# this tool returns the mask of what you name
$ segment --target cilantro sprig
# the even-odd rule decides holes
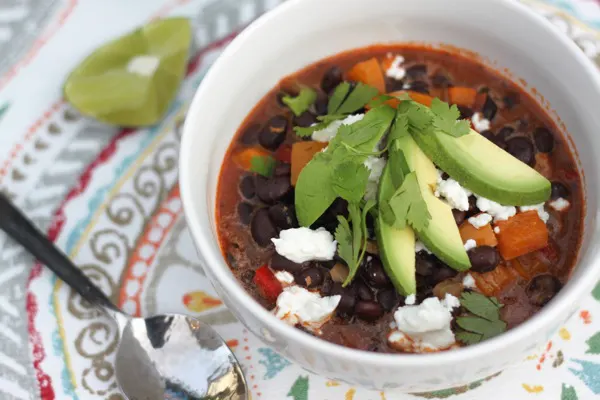
[[[250,167],[250,171],[254,172],[266,177],[272,177],[276,163],[276,160],[271,156],[266,156],[253,156],[250,161],[251,165]]]
[[[456,105],[449,106],[449,104],[442,101],[437,98],[432,100],[431,111],[434,115],[433,124],[437,129],[445,133],[454,137],[460,137],[470,133],[470,123],[466,120],[459,120],[460,112]]]
[[[370,102],[378,93],[378,89],[362,83],[357,83],[353,89],[351,84],[347,82],[341,82],[334,90],[328,102],[328,111],[327,115],[317,117],[319,122],[309,127],[301,127],[297,126],[293,128],[297,135],[301,137],[306,137],[311,136],[314,132],[325,128],[334,121],[340,120],[362,108]]]
[[[368,235],[366,223],[367,214],[375,205],[375,200],[369,200],[362,207],[357,203],[349,203],[349,213],[350,221],[342,216],[338,216],[339,223],[335,233],[335,238],[338,243],[338,254],[346,263],[349,270],[349,274],[343,284],[344,287],[351,283],[355,276],[363,260],[366,253],[367,241]]]
[[[309,109],[313,105],[317,98],[317,94],[315,90],[311,88],[307,87],[302,87],[299,94],[295,96],[286,95],[282,97],[282,101],[290,108],[294,115],[299,116]]]
[[[475,292],[464,292],[460,299],[461,305],[470,313],[465,316],[458,317],[456,321],[460,328],[455,335],[457,339],[467,345],[478,343],[498,335],[506,331],[507,327],[506,323],[500,319],[500,309],[504,306],[494,297],[487,297],[482,294]]]

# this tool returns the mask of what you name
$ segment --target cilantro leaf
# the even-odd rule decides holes
[[[408,115],[404,114],[397,113],[394,120],[393,124],[387,139],[388,145],[393,145],[393,141],[401,138],[405,136],[410,135],[409,128],[409,124]]]
[[[437,129],[451,136],[456,137],[464,136],[470,132],[470,123],[465,120],[458,121],[460,113],[456,105],[449,106],[449,104],[442,101],[437,98],[432,100],[431,111],[434,115],[433,124]]]
[[[337,165],[333,171],[332,182],[334,192],[340,197],[349,202],[359,203],[366,191],[366,187],[370,172],[364,164],[349,161]]]
[[[390,100],[392,100],[396,98],[394,97],[389,95],[383,94],[379,94],[371,100],[367,104],[369,108],[375,108],[384,104]]]
[[[482,294],[475,292],[464,292],[461,297],[461,305],[473,314],[489,321],[496,321],[499,317],[499,310],[502,306],[495,297],[488,298]]]
[[[394,227],[400,229],[404,229],[407,223],[418,232],[423,231],[429,224],[431,217],[426,204],[422,196],[419,185],[416,173],[412,172],[405,176],[404,180],[401,185],[388,202],[394,213],[395,217]]]
[[[370,102],[379,92],[376,88],[359,82],[349,93],[341,105],[335,109],[329,109],[329,114],[350,114],[362,108]]]
[[[473,292],[464,292],[460,297],[461,305],[470,313],[465,316],[461,316],[456,319],[457,325],[461,328],[456,334],[457,339],[466,344],[474,344],[498,335],[506,331],[507,325],[500,317],[500,309],[503,305],[494,297],[489,298],[479,293]]]
[[[329,122],[320,122],[307,127],[294,126],[294,131],[298,137],[310,137],[316,131],[324,129],[329,125]]]
[[[346,82],[342,82],[335,88],[328,102],[328,114],[337,114],[340,107],[350,91],[351,87],[350,83]]]
[[[251,163],[250,170],[263,176],[267,177],[271,177],[273,173],[276,161],[273,157],[269,156],[253,156],[251,159]]]
[[[354,148],[359,152],[372,152],[381,139],[388,130],[392,122],[396,112],[390,107],[385,105],[370,110],[361,120],[349,125],[342,125],[338,131],[336,137],[332,140],[332,144],[337,145],[343,142],[349,146]]]
[[[296,116],[299,116],[303,113],[308,110],[310,106],[314,103],[317,97],[317,93],[314,89],[307,87],[302,87],[299,94],[295,96],[286,95],[282,97],[282,101],[289,107]]]
[[[348,220],[342,216],[338,216],[339,223],[336,229],[335,234],[335,240],[337,241],[338,247],[337,251],[339,256],[344,260],[348,267],[350,271],[356,271],[358,267],[355,260],[354,256],[353,245],[353,233],[350,227]],[[350,275],[346,278],[349,279]]]
[[[405,101],[400,104],[398,109],[399,113],[406,114],[409,122],[409,127],[413,130],[421,132],[425,130],[430,127],[433,121],[433,117],[430,109],[424,106],[413,101]]]
[[[490,321],[477,317],[468,316],[464,317],[458,317],[456,321],[459,327],[466,331],[481,335],[481,340],[485,340],[498,335],[506,331],[506,323],[501,320]]]
[[[331,182],[333,171],[331,167],[331,155],[322,152],[315,155],[311,161],[301,170],[295,189],[295,206],[298,219],[301,226],[311,226],[327,209],[333,202],[337,196],[333,189]]]

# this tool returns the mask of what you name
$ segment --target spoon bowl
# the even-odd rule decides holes
[[[202,400],[246,400],[248,396],[247,385],[240,366],[234,355],[224,341],[212,327],[192,317],[174,314],[160,315],[148,318],[133,318],[121,312],[84,274],[0,192],[0,228],[56,274],[63,281],[90,303],[114,319],[118,325],[120,338],[116,359],[116,379],[123,393],[131,400],[156,400],[171,399]]]

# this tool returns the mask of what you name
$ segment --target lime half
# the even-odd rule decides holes
[[[156,123],[162,118],[175,96],[181,81],[185,75],[192,35],[191,22],[185,18],[169,18],[152,22],[97,49],[77,66],[67,79],[64,86],[64,93],[67,100],[83,114],[109,124],[124,126],[148,126]]]

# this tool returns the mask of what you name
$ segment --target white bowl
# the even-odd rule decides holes
[[[235,39],[216,62],[203,81],[190,108],[184,130],[180,162],[180,185],[187,220],[208,276],[225,303],[248,329],[286,357],[315,373],[357,385],[385,390],[426,391],[465,384],[495,373],[521,360],[540,344],[544,343],[575,310],[580,299],[588,294],[600,275],[598,252],[599,233],[596,218],[598,210],[598,160],[600,156],[600,113],[596,110],[600,104],[600,79],[595,67],[571,41],[558,32],[545,20],[521,4],[499,0],[374,0],[291,0],[256,21]],[[280,321],[251,298],[233,276],[223,258],[216,233],[215,202],[218,177],[225,152],[242,121],[262,97],[282,78],[313,62],[341,51],[372,44],[420,40],[432,44],[444,43],[474,51],[502,68],[509,68],[515,79],[523,78],[530,88],[536,88],[562,119],[578,152],[581,168],[586,171],[586,201],[585,236],[578,265],[569,283],[549,305],[524,324],[500,336],[477,345],[436,354],[420,355],[394,355],[363,352],[335,345],[302,332]]]

